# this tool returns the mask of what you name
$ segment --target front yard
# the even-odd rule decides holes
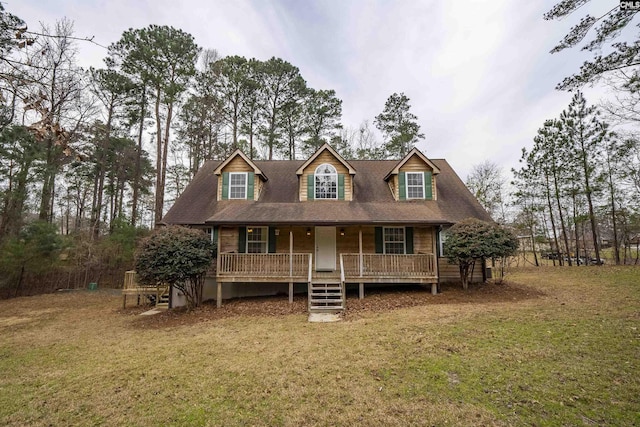
[[[332,324],[307,324],[306,300],[299,296],[291,307],[286,297],[226,302],[219,311],[210,305],[190,313],[167,313],[150,317],[136,316],[143,310],[133,307],[121,310],[121,297],[105,292],[73,292],[0,301],[0,425],[9,425],[377,425],[640,425],[640,267],[521,268],[508,277],[507,285],[483,285],[464,292],[456,287],[444,287],[444,293],[433,297],[428,291],[370,292],[364,300],[348,299],[346,321]]]

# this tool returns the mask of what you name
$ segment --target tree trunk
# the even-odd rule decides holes
[[[93,236],[96,240],[100,234],[100,218],[102,211],[103,198],[105,173],[106,173],[103,161],[98,161],[98,188],[96,194],[96,214],[93,223]],[[100,155],[101,159],[104,160],[104,155]]]
[[[535,236],[533,231],[533,227],[530,227],[530,233],[532,245],[532,250],[534,258],[534,261],[536,266],[539,267],[538,255],[537,254],[535,242]]]
[[[96,239],[99,237],[100,227],[100,213],[102,209],[104,186],[105,172],[105,155],[110,143],[111,124],[114,110],[114,105],[112,101],[109,106],[104,138],[100,144],[97,165],[98,184],[97,193],[97,201],[95,205],[96,213],[93,225],[93,238]]]
[[[468,286],[470,281],[470,272],[472,272],[475,264],[475,260],[470,262],[466,261],[460,261],[459,264],[460,274],[462,285],[464,290],[468,290]]]
[[[587,154],[585,150],[583,142],[581,140],[582,154],[582,162],[585,175],[585,188],[588,205],[590,222],[591,224],[591,229],[595,254],[595,257],[598,261],[597,265],[599,266],[600,254],[596,221],[593,205],[592,198],[592,190],[590,185],[589,174],[590,176],[589,169],[587,159]]]
[[[53,150],[54,152],[53,142],[50,137],[47,137],[46,148],[46,165],[44,169],[43,183],[41,197],[39,213],[39,220],[46,221],[50,221],[50,212],[52,203],[53,187],[53,183],[55,175],[53,162],[54,156]]]
[[[562,207],[560,199],[560,192],[556,173],[555,168],[555,158],[554,160],[554,169],[553,173],[554,185],[554,193],[558,209],[559,209],[559,218],[561,222],[562,231],[564,239],[565,247],[568,258],[568,262],[569,266],[572,266],[572,262],[570,254],[570,248],[568,240],[568,236],[565,223],[564,217],[562,211]]]
[[[234,110],[232,124],[233,138],[233,142],[232,151],[234,151],[238,149],[238,120],[237,103],[238,102],[234,103]]]
[[[146,85],[143,85],[142,92],[142,97],[140,107],[140,122],[138,130],[137,146],[134,176],[132,202],[131,224],[134,228],[137,224],[138,214],[138,204],[141,173],[142,142],[145,115],[146,99]]]
[[[579,242],[578,225],[577,220],[576,203],[576,195],[575,193],[571,196],[573,196],[573,208],[572,206],[573,212],[574,233],[575,239],[575,260],[577,265],[579,265],[578,259],[579,255]]]
[[[620,258],[620,254],[618,237],[617,222],[617,216],[615,204],[615,198],[614,194],[613,183],[611,180],[611,175],[609,176],[610,180],[611,203],[612,213],[613,237],[614,255],[615,265],[621,265]],[[598,261],[599,264],[599,258]]]
[[[24,262],[21,266],[20,274],[19,278],[15,291],[14,297],[17,297],[22,284],[25,270],[25,267]]]
[[[10,177],[9,186],[3,214],[0,220],[0,237],[5,236],[18,236],[23,223],[24,205],[27,195],[28,174],[32,164],[32,160],[26,157],[15,176]]]
[[[161,90],[159,86],[156,89],[155,113],[156,119],[156,187],[154,213],[154,225],[159,221],[162,215],[164,199],[164,189],[162,185],[163,146],[162,135],[162,127],[160,113]]]
[[[250,151],[250,152],[249,156],[252,161],[253,159],[253,135],[253,126],[251,123],[249,131],[249,141],[250,147],[249,145]]]
[[[563,261],[560,253],[560,249],[555,221],[553,213],[553,209],[550,194],[549,182],[549,178],[547,173],[545,173],[545,177],[547,185],[546,195],[552,227],[553,236],[556,250],[556,254],[561,267],[563,265]],[[555,259],[554,264],[555,266]]]
[[[162,154],[162,169],[160,185],[160,193],[159,191],[160,198],[157,205],[158,210],[156,213],[156,223],[162,219],[164,206],[164,200],[166,181],[166,172],[167,166],[168,150],[170,130],[171,121],[172,119],[173,103],[169,103],[167,107],[167,116],[165,126],[164,144]]]

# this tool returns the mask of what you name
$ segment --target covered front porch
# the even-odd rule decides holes
[[[385,231],[381,226],[349,226],[219,227],[216,237],[219,249],[215,275],[217,304],[221,307],[223,286],[230,284],[257,283],[287,283],[289,299],[292,303],[295,284],[307,284],[310,311],[345,309],[345,284],[357,284],[359,288],[359,298],[364,298],[365,284],[401,284],[408,283],[430,285],[432,293],[437,293],[438,267],[435,251],[435,227],[419,227],[395,226]],[[245,253],[267,248],[271,253]],[[251,236],[254,232],[259,236]],[[393,251],[400,253],[384,253]]]

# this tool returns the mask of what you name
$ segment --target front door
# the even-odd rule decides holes
[[[315,227],[315,242],[316,248],[315,252],[316,260],[316,271],[334,271],[336,268],[336,227]]]

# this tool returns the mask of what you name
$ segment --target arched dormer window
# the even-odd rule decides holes
[[[314,174],[315,182],[315,199],[338,199],[338,175],[335,167],[328,163],[324,163],[317,167]]]

